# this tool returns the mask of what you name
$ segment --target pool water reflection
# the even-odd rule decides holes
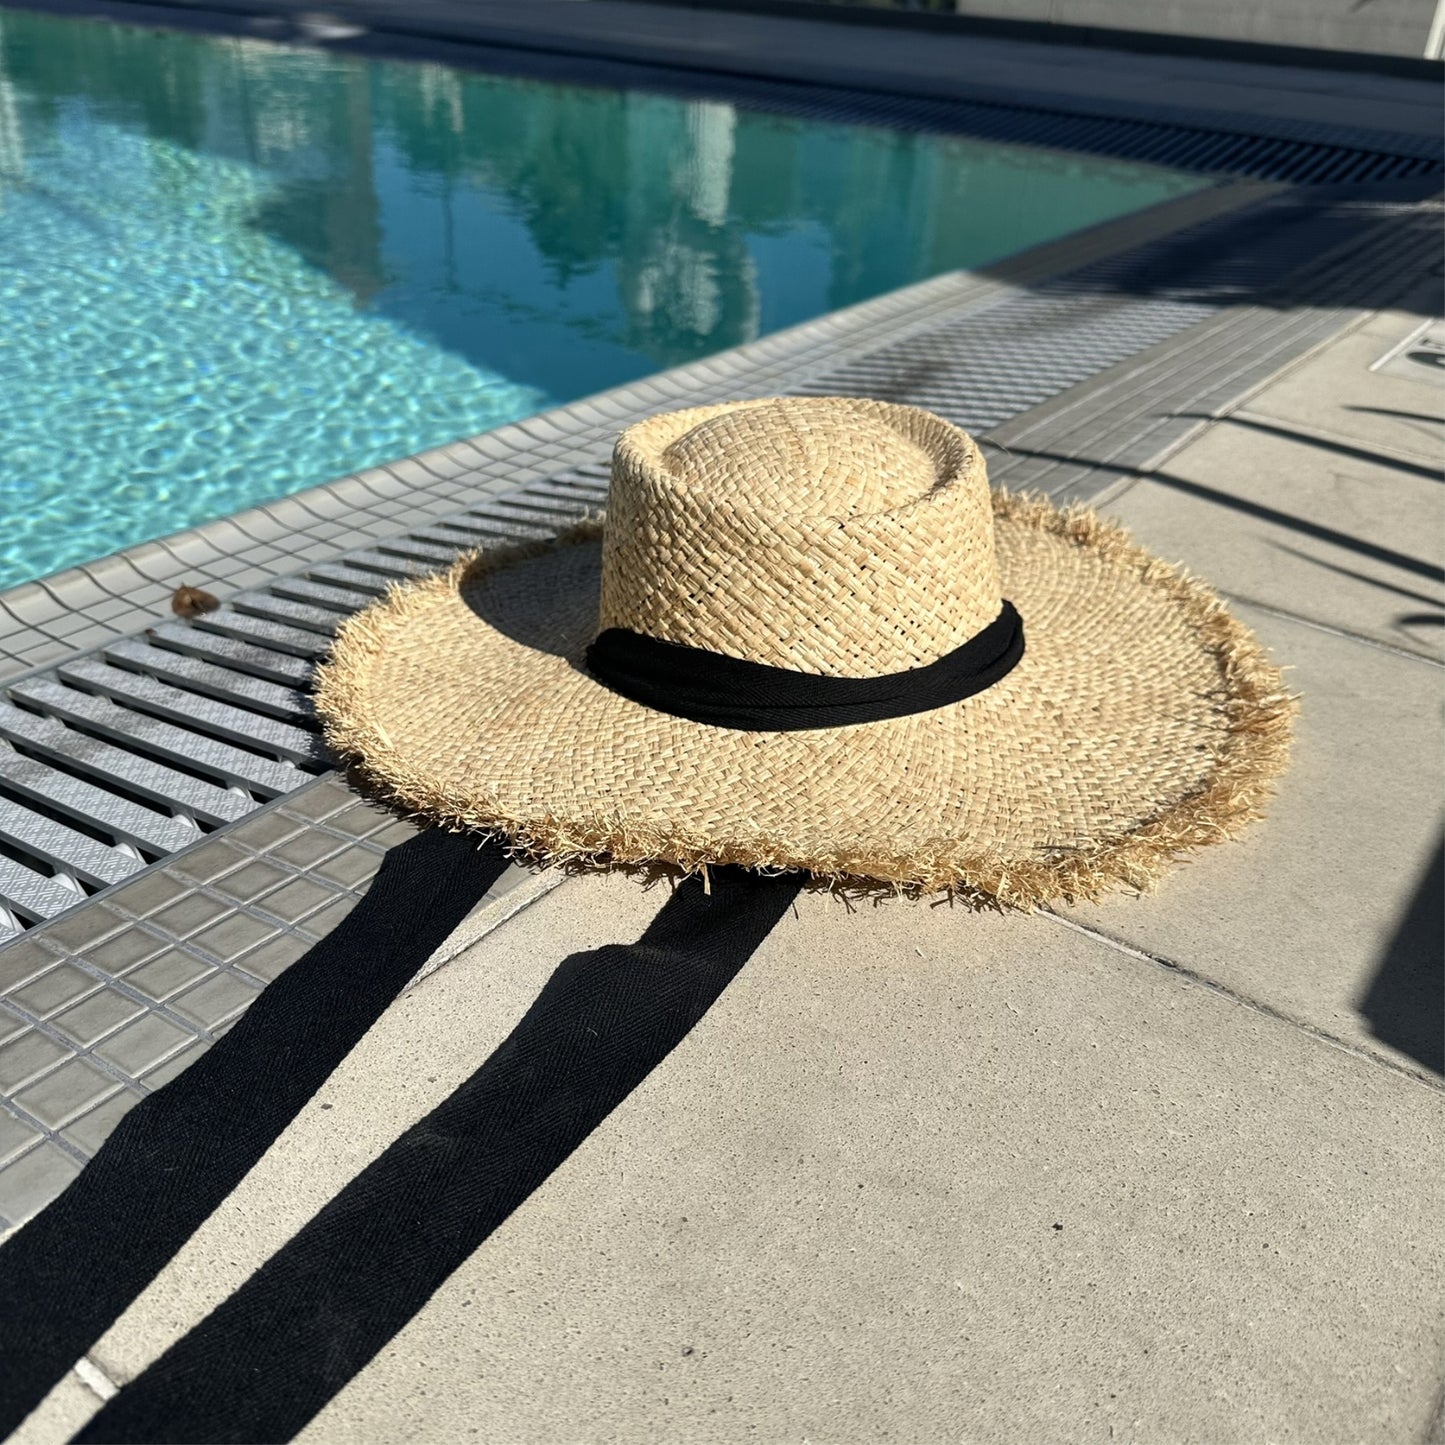
[[[1035,243],[1207,183],[1193,174],[962,139],[808,121],[702,101],[482,75],[433,64],[379,62],[279,46],[0,11],[0,383],[0,587],[338,475],[464,436],[952,268],[977,266]]]

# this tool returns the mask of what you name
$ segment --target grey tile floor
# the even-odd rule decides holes
[[[0,1216],[7,1225],[25,1218],[67,1183],[131,1105],[175,1075],[227,1029],[263,987],[346,915],[369,883],[388,848],[412,833],[410,826],[357,799],[339,780],[327,776],[107,893],[105,897],[0,949]]]

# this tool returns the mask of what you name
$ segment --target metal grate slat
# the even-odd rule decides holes
[[[301,628],[229,610],[223,609],[194,620],[191,626],[198,631],[289,654],[311,662],[323,655],[329,644],[321,635]]]
[[[346,554],[343,563],[350,570],[371,575],[383,589],[392,581],[427,576],[449,564],[450,553],[446,562],[439,562],[369,549]],[[325,572],[318,566],[307,570],[307,575],[324,576]]]
[[[114,837],[153,853],[164,854],[180,850],[200,836],[194,825],[145,807],[15,751],[12,747],[0,747],[0,781],[8,792],[97,826]]]
[[[210,735],[248,747],[260,747],[292,762],[326,765],[317,736],[299,727],[192,692],[154,678],[93,659],[82,659],[58,666],[55,674],[64,682],[152,716],[200,728]]]
[[[80,902],[84,895],[66,887],[52,878],[37,872],[0,853],[0,905],[29,921],[41,921],[53,917]]]
[[[59,870],[98,887],[118,882],[145,866],[144,860],[132,853],[122,852],[56,820],[20,807],[0,795],[0,840]]]
[[[304,720],[312,716],[309,698],[299,690],[249,676],[196,658],[154,647],[132,639],[124,639],[103,647],[103,657],[117,667],[129,668],[181,688],[288,721]]]
[[[590,511],[605,503],[607,492],[606,481],[584,487],[578,484],[558,485],[543,483],[532,484],[518,498],[519,503],[524,500],[531,504],[554,502],[575,513]]]
[[[470,515],[447,519],[446,525],[440,522],[435,526],[418,529],[410,535],[422,542],[442,547],[451,546],[455,548],[454,557],[479,545],[479,540],[488,537],[513,537],[525,540],[548,535],[548,529],[516,523],[502,519],[478,518]]]
[[[383,555],[392,555],[417,561],[435,564],[432,570],[451,565],[466,545],[457,545],[456,539],[443,537],[442,541],[426,540],[424,532],[403,537],[379,540],[372,550]]]
[[[548,524],[555,525],[559,519],[570,520],[585,514],[590,508],[590,504],[578,498],[564,498],[537,491],[528,490],[491,501],[484,506],[469,510],[468,515],[484,519],[497,518],[526,525]]]
[[[328,609],[344,615],[366,605],[371,598],[348,586],[329,585],[319,580],[302,578],[284,578],[267,584],[267,589],[272,596],[312,606]]]
[[[257,805],[249,795],[235,792],[63,725],[56,719],[36,715],[0,701],[0,737],[58,764],[84,769],[88,775],[113,784],[141,797],[186,813],[206,823],[217,826],[237,820],[254,810]]]
[[[250,617],[255,617],[329,637],[333,635],[341,619],[334,610],[273,595],[269,592],[247,591],[233,595],[228,604],[234,612]]]
[[[412,538],[435,544],[442,547],[451,546],[458,548],[458,554],[473,550],[480,545],[480,540],[495,534],[491,528],[480,526],[475,519],[465,515],[440,519],[429,527],[410,534]]]
[[[326,563],[310,566],[306,572],[306,577],[329,586],[334,590],[349,589],[356,599],[351,605],[361,607],[374,598],[384,594],[390,584],[388,578],[362,569],[348,563]]]
[[[288,764],[270,760],[172,724],[116,705],[108,700],[52,682],[25,680],[13,686],[11,695],[62,720],[96,732],[108,740],[151,754],[166,762],[205,771],[231,785],[272,798],[300,786],[312,776]]]
[[[224,635],[180,624],[164,623],[147,631],[145,637],[152,647],[209,661],[240,674],[266,680],[283,686],[300,687],[308,682],[311,669],[308,660]]]
[[[544,528],[549,535],[561,529],[571,528],[590,517],[596,517],[606,510],[606,494],[602,493],[597,499],[588,501],[568,500],[548,495],[532,496],[517,499],[517,516]]]

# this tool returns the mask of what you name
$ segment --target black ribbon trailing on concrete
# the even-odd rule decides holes
[[[566,958],[509,1037],[446,1101],[402,1135],[226,1301],[105,1406],[75,1438],[75,1442],[275,1442],[293,1437],[403,1328],[458,1266],[544,1181],[700,1020],[791,904],[801,885],[801,874],[768,878],[727,867],[712,871],[710,893],[696,877],[681,884],[635,945],[614,944]]]
[[[105,1406],[75,1438],[79,1441],[280,1441],[292,1437],[407,1323],[439,1286],[681,1040],[727,986],[798,893],[802,875],[764,878],[730,867],[680,885],[639,941],[567,957],[507,1041],[448,1100],[403,1135],[218,1309]],[[363,901],[334,931],[270,985],[230,1031],[182,1075],[132,1108],[70,1188],[0,1248],[0,1437],[7,1436],[138,1296],[232,1190],[507,866],[502,846],[431,830],[391,851]]]
[[[269,985],[234,1026],[178,1078],[141,1101],[122,1119],[92,1161],[61,1196],[0,1247],[0,1438],[6,1438],[70,1368],[130,1305],[247,1173],[508,865],[502,847],[435,830],[420,834],[388,853],[365,897],[335,930]],[[191,1439],[159,1427],[147,1440]]]
[[[790,731],[854,725],[923,712],[958,702],[991,686],[1011,671],[1024,654],[1023,621],[1011,602],[1004,601],[998,618],[958,648],[925,666],[875,677],[836,677],[804,673],[663,640],[617,627],[602,631],[585,653],[588,670],[611,690],[655,710],[710,725],[748,731]]]

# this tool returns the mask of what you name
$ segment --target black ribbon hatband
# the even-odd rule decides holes
[[[589,672],[612,690],[647,707],[700,723],[746,731],[792,731],[862,724],[932,710],[978,694],[1004,677],[1024,655],[1023,619],[1007,600],[995,620],[961,646],[928,665],[874,677],[836,677],[805,673],[666,641],[617,627],[601,632],[585,653]]]

